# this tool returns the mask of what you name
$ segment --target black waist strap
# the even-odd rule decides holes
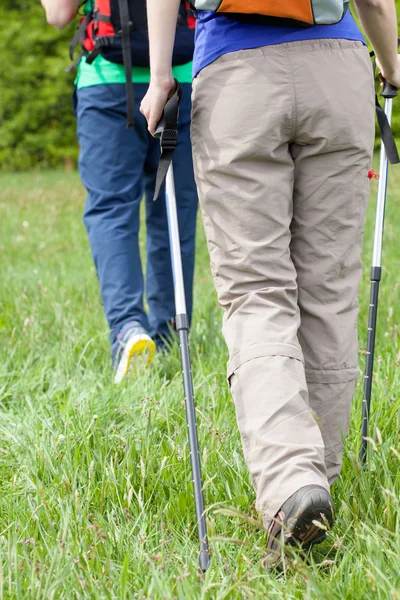
[[[86,30],[88,26],[92,19],[92,14],[87,14],[83,19],[78,28],[70,44],[69,49],[69,56],[72,61],[73,59],[75,47],[79,45],[83,46],[83,44],[86,38]]]
[[[134,93],[132,79],[132,61],[131,48],[130,31],[131,27],[128,2],[127,0],[118,0],[120,15],[123,59],[126,77],[127,112],[127,128],[133,127],[134,123]]]

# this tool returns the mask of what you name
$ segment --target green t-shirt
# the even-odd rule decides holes
[[[125,70],[123,65],[111,62],[100,55],[89,65],[83,56],[78,66],[78,71],[75,83],[76,87],[79,89],[96,85],[125,83]],[[173,75],[180,83],[191,83],[192,79],[192,62],[182,65],[173,67]],[[145,67],[134,67],[132,70],[132,79],[134,83],[149,83],[150,79],[150,69]],[[87,0],[84,9],[85,13],[90,12],[92,7],[92,0]]]

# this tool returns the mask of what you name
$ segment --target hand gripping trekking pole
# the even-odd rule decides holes
[[[188,337],[189,323],[186,306],[179,233],[172,159],[173,152],[177,145],[178,139],[177,127],[181,89],[177,81],[177,89],[174,95],[167,103],[164,110],[163,116],[156,129],[156,136],[160,137],[161,155],[155,193],[155,200],[166,177],[166,202],[174,285],[176,317],[176,329],[179,333],[185,403],[192,474],[200,551],[199,560],[201,570],[205,573],[210,563],[210,558],[204,509],[204,504],[200,458],[196,422],[193,385]]]
[[[372,385],[377,318],[379,287],[381,276],[381,260],[387,187],[388,177],[388,155],[383,138],[381,142],[379,179],[377,195],[376,214],[374,240],[372,265],[370,278],[371,282],[366,360],[364,379],[364,389],[362,405],[362,439],[360,451],[360,460],[365,465],[367,456],[368,430],[371,402]],[[385,80],[381,95],[384,99],[384,111],[390,127],[391,120],[393,98],[397,96],[397,90]]]

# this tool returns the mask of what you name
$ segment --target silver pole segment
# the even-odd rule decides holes
[[[381,144],[380,161],[380,176],[378,184],[376,207],[376,214],[374,238],[373,258],[370,278],[371,282],[370,299],[368,321],[368,328],[366,358],[364,381],[364,390],[362,405],[362,438],[360,450],[360,462],[365,465],[367,460],[369,419],[371,406],[373,372],[374,362],[379,293],[379,288],[381,277],[381,261],[385,211],[388,176],[388,160],[383,140]],[[392,98],[385,98],[385,105],[384,110],[389,123],[391,122],[392,108]]]
[[[171,163],[166,178],[166,202],[170,241],[172,266],[174,282],[176,317],[176,329],[179,334],[183,384],[185,397],[185,405],[187,421],[190,456],[199,542],[200,546],[199,562],[201,570],[204,572],[209,568],[210,560],[204,504],[200,456],[197,431],[193,384],[190,356],[188,333],[189,329],[189,320],[186,311],[186,305],[178,223],[173,168]]]
[[[372,267],[381,267],[381,261],[383,237],[386,196],[388,173],[388,161],[384,144],[382,139],[381,144],[379,178],[377,196],[376,213],[373,254]],[[392,112],[392,98],[386,98],[384,108],[389,124],[391,124]]]
[[[186,314],[186,305],[181,255],[179,230],[177,214],[176,200],[173,168],[172,163],[168,170],[166,178],[166,198],[167,216],[169,224],[170,248],[174,283],[175,305],[175,310],[177,315]]]

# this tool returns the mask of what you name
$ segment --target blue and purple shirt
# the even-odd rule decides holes
[[[334,25],[328,25],[308,27],[291,27],[239,22],[219,14],[209,11],[199,11],[196,30],[196,41],[193,68],[193,78],[197,75],[202,69],[213,62],[222,55],[227,53],[282,43],[316,39],[342,39],[365,42],[362,34],[349,10],[348,10],[342,20]]]

